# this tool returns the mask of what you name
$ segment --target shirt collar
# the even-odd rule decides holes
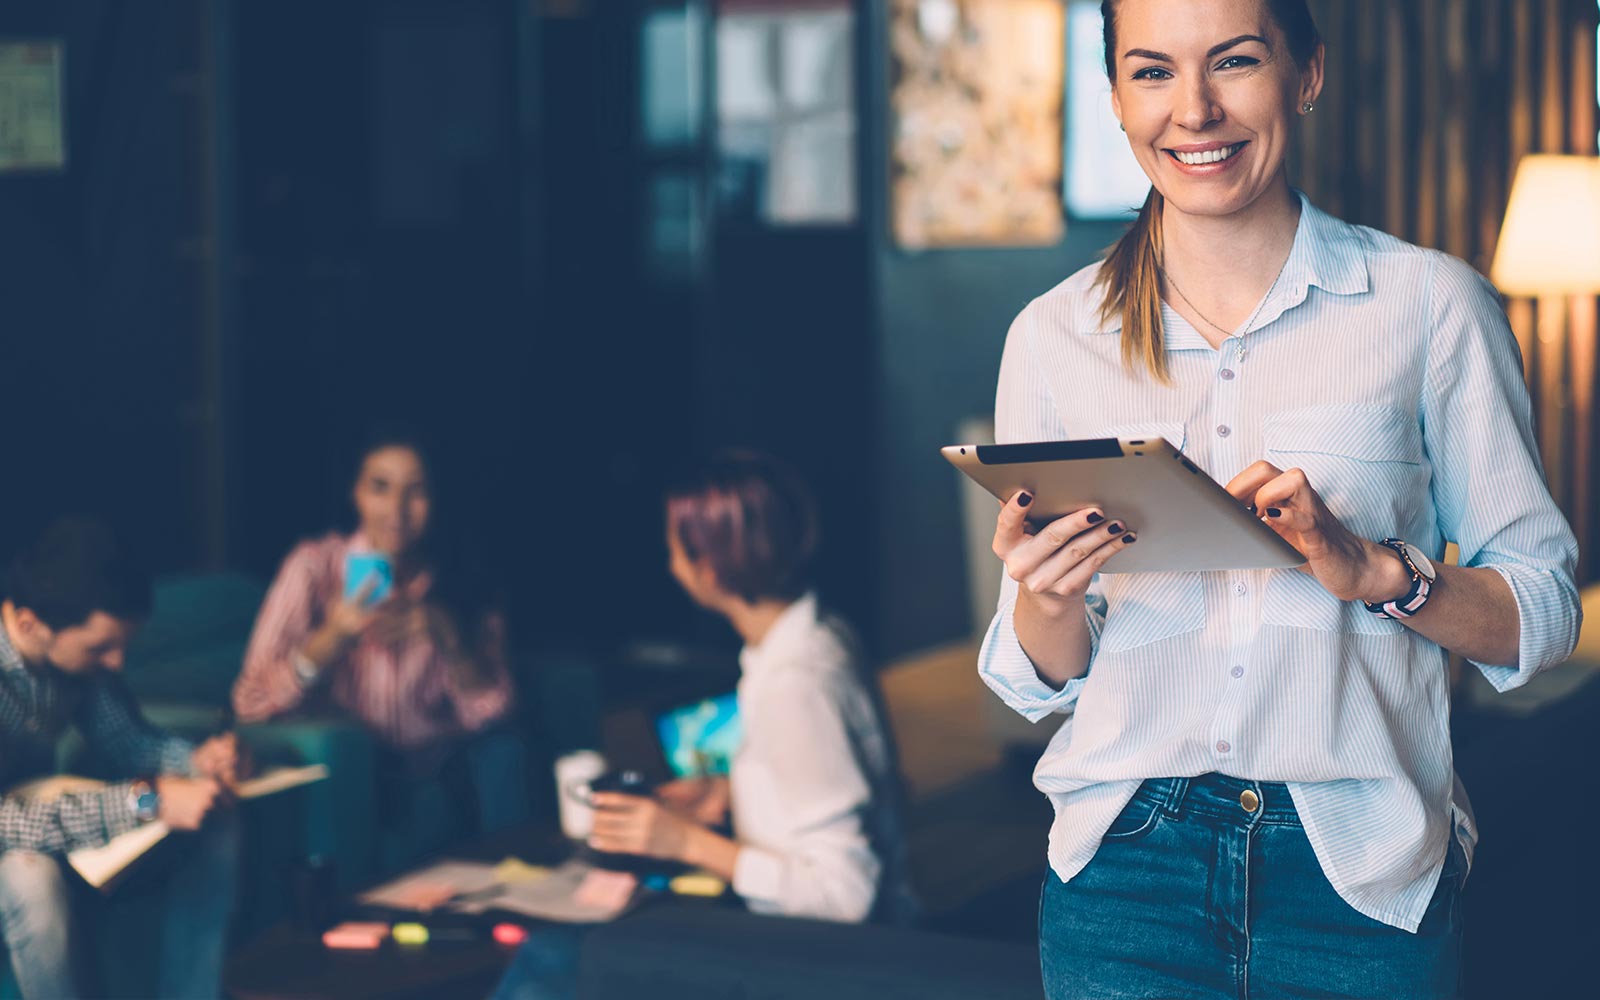
[[[1302,209],[1291,251],[1268,301],[1253,321],[1254,330],[1263,327],[1306,299],[1310,287],[1314,286],[1333,294],[1359,294],[1369,290],[1369,274],[1365,258],[1365,244],[1354,227],[1317,209],[1303,192],[1296,190]],[[1212,349],[1201,334],[1163,302],[1163,317],[1168,350]],[[1084,329],[1087,334],[1112,334],[1121,332],[1120,315],[1114,315]]]
[[[790,647],[817,623],[817,600],[814,592],[808,592],[783,611],[757,645],[745,645],[740,654],[741,667],[745,672],[759,671],[783,655],[783,651]]]
[[[26,669],[26,663],[14,646],[4,625],[0,622],[0,669],[15,670]]]

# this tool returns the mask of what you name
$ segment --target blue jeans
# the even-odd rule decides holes
[[[385,751],[378,765],[379,835],[378,863],[380,871],[390,872],[414,865],[472,833],[493,833],[527,821],[531,814],[526,762],[527,745],[520,733],[507,724],[470,736],[458,742],[405,751]]]
[[[238,823],[230,811],[212,818],[198,834],[173,834],[174,842],[160,848],[170,856],[142,863],[174,862],[159,872],[164,899],[157,989],[159,997],[177,1000],[213,999],[221,995],[221,974],[237,875]],[[0,926],[19,987],[27,1000],[69,998],[84,995],[74,971],[72,929],[73,879],[63,870],[64,858],[25,850],[0,851]]]
[[[1047,873],[1040,906],[1040,949],[1043,979],[1049,1000],[1104,998],[1193,998],[1241,1000],[1286,997],[1351,998],[1403,997],[1412,1000],[1455,997],[1458,993],[1461,931],[1459,897],[1466,870],[1463,852],[1452,838],[1439,884],[1416,934],[1368,918],[1348,905],[1327,882],[1284,785],[1207,775],[1196,778],[1147,780],[1110,828],[1091,862],[1069,883]],[[1241,806],[1241,794],[1248,788],[1261,802],[1252,813]]]

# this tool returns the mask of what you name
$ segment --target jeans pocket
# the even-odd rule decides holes
[[[1142,838],[1150,833],[1159,823],[1161,816],[1161,802],[1153,796],[1144,794],[1141,789],[1123,809],[1102,836],[1102,843],[1131,842]]]

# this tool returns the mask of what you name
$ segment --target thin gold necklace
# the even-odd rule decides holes
[[[1236,364],[1244,360],[1246,351],[1245,340],[1258,316],[1271,296],[1287,265],[1288,256],[1286,256],[1267,291],[1245,322],[1243,332],[1238,335],[1238,342]],[[1205,315],[1184,292],[1166,269],[1163,255],[1158,267],[1162,276],[1183,301],[1193,312],[1225,337],[1232,337],[1233,333]]]

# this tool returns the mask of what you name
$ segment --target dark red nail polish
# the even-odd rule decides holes
[[[1268,508],[1266,512],[1268,517],[1275,518],[1279,517],[1281,515],[1281,511],[1276,508]]]
[[[1257,513],[1257,507],[1253,503],[1247,506],[1249,511],[1253,515]]]
[[[1117,523],[1112,523],[1107,529],[1110,533],[1115,534],[1121,533],[1123,530],[1123,526]]]
[[[1018,497],[1018,502],[1019,506],[1025,507],[1031,504],[1033,497],[1028,492],[1021,492]]]
[[[1137,535],[1130,533],[1123,536],[1121,540],[1125,544],[1132,544],[1137,541]]]
[[[1098,524],[1104,520],[1103,514],[1092,512],[1087,516],[1087,520],[1090,525]]]

